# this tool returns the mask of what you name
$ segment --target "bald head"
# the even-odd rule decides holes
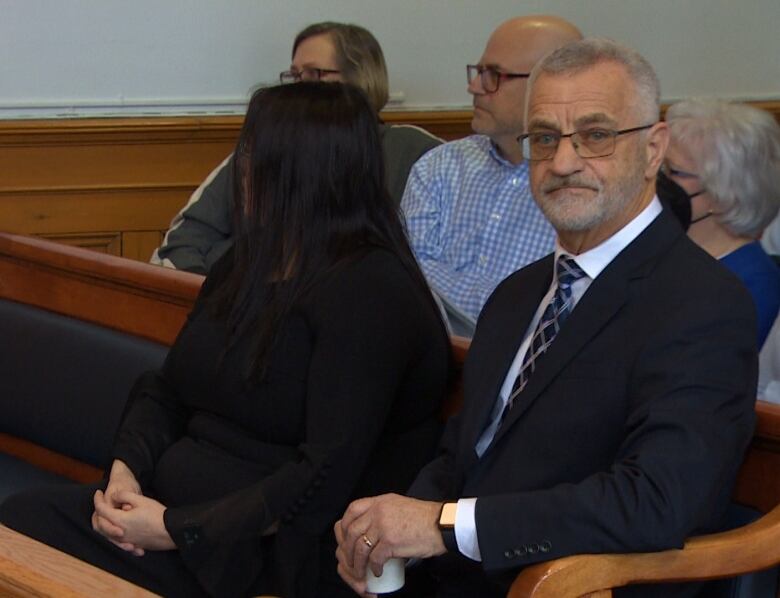
[[[528,64],[530,70],[536,62],[548,53],[572,41],[582,39],[582,35],[579,29],[571,23],[559,17],[551,15],[531,15],[509,19],[504,22],[493,32],[488,41],[488,45],[495,43],[514,52]]]
[[[504,157],[513,162],[522,161],[522,154],[516,141],[517,136],[523,132],[523,107],[526,84],[525,75],[529,74],[537,61],[550,52],[582,37],[577,27],[559,17],[548,15],[530,15],[511,19],[501,24],[491,35],[479,62],[480,68],[499,74],[497,82],[475,77],[471,80],[468,90],[473,95],[474,115],[472,119],[472,129],[477,133],[488,135],[498,147]]]

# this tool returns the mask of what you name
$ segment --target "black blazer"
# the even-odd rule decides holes
[[[662,212],[593,282],[542,359],[512,411],[481,459],[473,451],[525,332],[552,279],[553,257],[549,256],[515,273],[497,288],[481,314],[464,369],[464,408],[448,427],[441,455],[423,470],[412,487],[411,494],[437,500],[477,497],[476,524],[482,559],[481,569],[462,561],[456,569],[487,589],[491,576],[503,592],[520,566],[573,554],[648,551],[681,546],[687,536],[716,527],[729,500],[736,473],[753,430],[756,383],[755,313],[749,296],[738,280],[690,241],[667,212]]]
[[[245,377],[255,346],[251,331],[226,353],[227,318],[212,315],[207,298],[234,266],[230,251],[207,278],[201,296],[159,373],[140,379],[136,386],[114,447],[114,456],[128,464],[145,490],[168,507],[163,518],[183,562],[210,594],[221,597],[271,593],[289,598],[350,592],[337,578],[332,527],[352,499],[374,494],[404,491],[434,452],[439,436],[438,414],[448,378],[449,341],[427,290],[415,283],[397,256],[381,248],[370,248],[326,272],[292,308],[270,352],[266,373],[260,382]]]

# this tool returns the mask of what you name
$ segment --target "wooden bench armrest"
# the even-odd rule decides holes
[[[753,441],[741,469],[734,495],[737,501],[768,512],[756,521],[728,532],[694,537],[685,542],[684,548],[653,553],[576,555],[530,566],[518,575],[508,594],[510,598],[570,598],[585,596],[603,598],[611,596],[611,589],[635,583],[676,582],[722,578],[764,569],[780,564],[780,477],[776,474],[780,463],[780,406],[758,401],[756,407],[757,423]]]
[[[0,595],[7,597],[66,598],[90,598],[96,596],[110,596],[114,598],[150,598],[156,595],[131,583],[77,559],[67,554],[0,525]]]
[[[577,598],[591,594],[598,596],[611,596],[610,589],[636,583],[677,582],[723,578],[768,568],[780,564],[780,505],[772,511],[754,522],[731,531],[694,537],[685,542],[684,548],[651,553],[583,555],[572,556],[534,565],[523,570],[515,580],[508,594],[509,598]]]

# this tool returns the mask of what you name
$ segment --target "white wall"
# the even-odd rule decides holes
[[[291,42],[296,32],[311,22],[328,19],[354,22],[371,29],[383,46],[389,66],[392,92],[403,96],[405,108],[460,107],[470,104],[465,88],[465,63],[477,61],[487,36],[497,23],[511,16],[539,12],[557,13],[577,23],[587,35],[608,35],[638,48],[658,69],[666,101],[694,94],[750,99],[780,99],[780,0],[135,0],[0,0],[0,118],[109,114],[241,112],[251,88],[261,82],[275,82],[278,72],[288,67]]]

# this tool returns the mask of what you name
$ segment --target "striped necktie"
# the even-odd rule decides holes
[[[571,287],[572,283],[581,278],[586,276],[585,272],[578,266],[573,258],[562,254],[558,260],[556,266],[557,287],[551,300],[545,309],[533,335],[531,343],[524,357],[520,371],[513,385],[511,393],[502,416],[502,420],[513,406],[516,398],[523,390],[536,367],[537,360],[545,353],[557,335],[561,327],[572,310],[572,296]]]
[[[515,400],[527,383],[535,368],[536,361],[549,347],[572,308],[571,285],[575,280],[587,276],[571,257],[562,255],[556,264],[557,287],[552,298],[546,307],[535,330],[530,344],[523,359],[520,371],[515,380],[509,397],[503,408],[500,399],[496,402],[488,424],[478,440],[474,450],[480,458],[485,453],[515,402]]]

